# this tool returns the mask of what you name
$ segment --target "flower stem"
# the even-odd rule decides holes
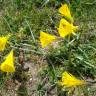
[[[69,64],[71,64],[71,47],[69,43],[68,49],[69,47],[69,57],[68,55]],[[70,42],[70,34],[68,38],[69,42]]]

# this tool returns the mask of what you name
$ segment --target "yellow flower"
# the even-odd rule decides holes
[[[0,51],[4,51],[6,44],[10,36],[11,35],[7,35],[7,36],[0,37]]]
[[[7,56],[5,59],[5,60],[1,65],[0,67],[1,71],[8,72],[15,72],[14,62],[13,51],[12,49],[11,51]]]
[[[74,26],[74,25],[69,23],[67,20],[63,19],[60,20],[60,24],[58,30],[58,31],[61,37],[64,37],[71,34],[75,34],[75,32],[78,28],[78,26]]]
[[[55,40],[56,40],[56,37],[52,35],[46,33],[42,31],[40,33],[40,40],[42,47],[43,48],[50,44],[51,43]]]
[[[67,87],[73,87],[85,84],[85,81],[84,80],[80,80],[76,78],[76,77],[69,73],[65,71],[62,75],[62,78],[60,82],[59,80],[59,84],[64,87],[64,86]]]
[[[69,9],[67,4],[62,5],[59,9],[59,13],[62,13],[60,14],[67,18],[72,22],[73,22],[73,17],[72,17]]]

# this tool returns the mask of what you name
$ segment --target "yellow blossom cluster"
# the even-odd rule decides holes
[[[74,26],[73,24],[74,22],[73,21],[73,17],[72,17],[69,9],[67,4],[62,5],[59,9],[59,13],[61,14],[61,16],[67,17],[65,18],[69,19],[70,22],[69,22],[64,18],[63,17],[60,21],[59,28],[57,28],[58,32],[61,38],[62,36],[63,38],[67,36],[67,35],[74,34],[75,34],[75,33],[78,28],[78,26]],[[40,33],[40,40],[42,47],[43,48],[50,44],[55,40],[57,40],[57,37],[53,35],[46,33],[42,31]]]
[[[15,72],[14,62],[13,49],[9,52],[9,53],[5,58],[5,59],[0,65],[0,70],[4,72]],[[0,39],[0,52],[4,51],[7,43],[8,43],[8,41],[10,37],[10,35],[6,35],[8,36],[1,36]]]
[[[74,24],[73,16],[72,18],[70,10],[67,4],[65,4],[63,5],[59,8],[59,12],[62,17],[63,15],[63,18],[61,18],[59,26],[57,29],[59,34],[61,38],[65,38],[67,36],[72,34],[75,35],[76,33],[75,34],[76,30],[77,32],[78,26],[74,26],[73,22]],[[87,83],[83,80],[80,80],[76,78],[76,77],[69,73],[70,72],[65,71],[62,75],[62,77],[60,81],[57,83],[63,87],[73,87],[85,84]],[[46,47],[47,46],[53,42],[55,40],[57,40],[57,37],[53,35],[46,33],[42,31],[40,33],[40,40],[42,48]]]

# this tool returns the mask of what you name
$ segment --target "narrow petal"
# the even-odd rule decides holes
[[[56,37],[52,35],[46,33],[42,31],[40,33],[40,40],[42,47],[43,48],[50,44],[51,43],[55,40],[56,40]]]
[[[11,50],[11,51],[7,56],[5,59],[5,60],[1,65],[0,67],[1,71],[6,72],[15,72],[14,61],[13,50]]]
[[[63,16],[67,18],[72,22],[73,22],[73,17],[71,15],[70,9],[69,9],[67,4],[62,5],[59,9],[59,13]]]
[[[68,87],[72,87],[86,84],[87,83],[83,80],[80,80],[76,78],[76,77],[69,73],[65,71],[62,75],[62,78],[59,84],[62,86]]]
[[[6,44],[10,36],[8,35],[6,36],[4,36],[0,37],[0,51],[4,51]]]
[[[66,20],[64,18],[60,20],[60,22],[59,26],[58,31],[61,37],[64,37],[73,33],[75,33],[78,28],[79,27],[72,25],[74,24],[71,24]]]

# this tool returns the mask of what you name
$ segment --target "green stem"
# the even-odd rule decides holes
[[[70,43],[68,47],[69,47],[69,57],[68,55],[69,64],[71,64],[71,48]],[[68,40],[69,38],[69,43],[70,41],[70,34]]]

